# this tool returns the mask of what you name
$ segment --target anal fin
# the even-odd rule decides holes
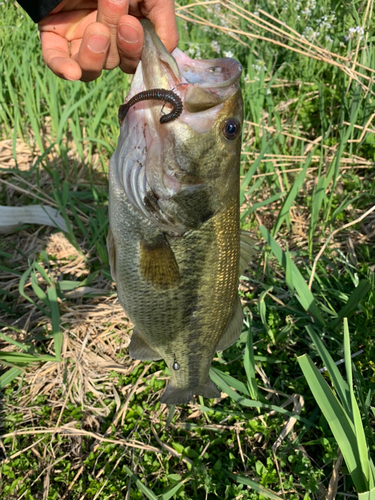
[[[193,396],[193,390],[190,388],[177,388],[173,386],[171,382],[169,382],[163,394],[160,399],[160,402],[167,405],[186,404],[190,402]]]
[[[240,251],[239,274],[240,277],[248,267],[250,262],[252,258],[259,250],[257,250],[256,246],[258,242],[248,231],[240,230]]]
[[[143,361],[150,360],[158,360],[162,359],[162,356],[149,346],[145,340],[143,339],[138,330],[134,328],[129,347],[129,353],[132,358]]]
[[[145,282],[157,289],[164,290],[177,287],[179,282],[179,272],[178,265],[172,250],[164,234],[160,233],[150,241],[142,240],[140,248],[140,261],[139,266],[141,275]]]
[[[239,297],[238,297],[234,307],[233,313],[231,318],[227,326],[218,342],[216,347],[216,351],[222,351],[234,344],[240,335],[242,330],[243,318],[243,312],[241,304]]]

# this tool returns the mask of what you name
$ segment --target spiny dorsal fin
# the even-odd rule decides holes
[[[239,296],[235,304],[232,316],[227,326],[218,342],[216,347],[216,351],[223,351],[231,345],[235,343],[240,335],[242,330],[243,318],[243,312],[241,304]]]
[[[239,274],[240,277],[248,267],[250,262],[252,258],[257,252],[256,245],[257,241],[248,231],[240,230],[240,251]]]
[[[107,247],[109,260],[110,270],[113,281],[116,281],[116,251],[114,239],[110,228],[109,227],[107,238]]]
[[[145,282],[158,289],[164,290],[179,286],[179,272],[178,265],[172,250],[164,234],[160,232],[157,236],[150,240],[142,240],[140,247],[140,260],[139,265],[141,275]]]

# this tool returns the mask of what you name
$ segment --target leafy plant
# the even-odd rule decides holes
[[[361,500],[367,499],[371,500],[375,498],[375,467],[369,451],[369,446],[366,438],[359,406],[355,396],[353,381],[353,375],[350,344],[350,339],[347,319],[344,318],[344,352],[347,381],[344,380],[324,344],[311,327],[306,328],[318,351],[332,380],[337,397],[314,365],[308,355],[304,355],[298,358],[299,363],[316,401],[324,415],[340,448]]]

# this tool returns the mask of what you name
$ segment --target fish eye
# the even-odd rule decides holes
[[[232,118],[225,121],[224,126],[224,131],[223,129],[224,134],[227,139],[231,140],[235,139],[238,135],[241,129],[240,124],[237,120]]]

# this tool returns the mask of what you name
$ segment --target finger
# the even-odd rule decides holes
[[[128,73],[134,73],[141,56],[143,44],[143,29],[139,21],[135,17],[128,15],[124,15],[119,19],[118,38],[118,50],[120,58],[120,67],[123,72]]]
[[[70,58],[69,47],[68,41],[55,33],[47,32],[41,32],[40,35],[41,45],[43,58],[47,66],[51,69],[54,74],[63,79],[76,81],[80,79],[82,75],[81,69],[78,63]]]
[[[127,14],[128,8],[128,0],[99,0],[98,4],[97,21],[108,27],[110,33],[111,41],[110,48],[105,65],[105,69],[112,69],[118,66],[120,61],[120,57],[118,51],[117,43],[118,21],[122,15]]]
[[[169,52],[172,52],[177,46],[179,38],[174,6],[174,0],[142,0],[138,6],[134,4],[140,0],[130,0],[129,14],[133,14],[133,8],[135,13],[140,9],[143,16],[150,20],[153,24],[156,32],[159,37]]]
[[[76,10],[64,12],[60,12],[59,14],[46,16],[38,25],[39,31],[44,32],[49,32],[57,34],[65,38],[69,41],[82,37],[85,30],[88,25],[96,21],[96,11],[80,9],[82,10]]]
[[[101,23],[96,22],[89,25],[85,31],[82,40],[76,40],[71,42],[71,57],[77,62],[81,69],[82,73],[81,80],[85,82],[91,81],[99,77],[105,65],[110,45],[110,36],[109,29]]]

